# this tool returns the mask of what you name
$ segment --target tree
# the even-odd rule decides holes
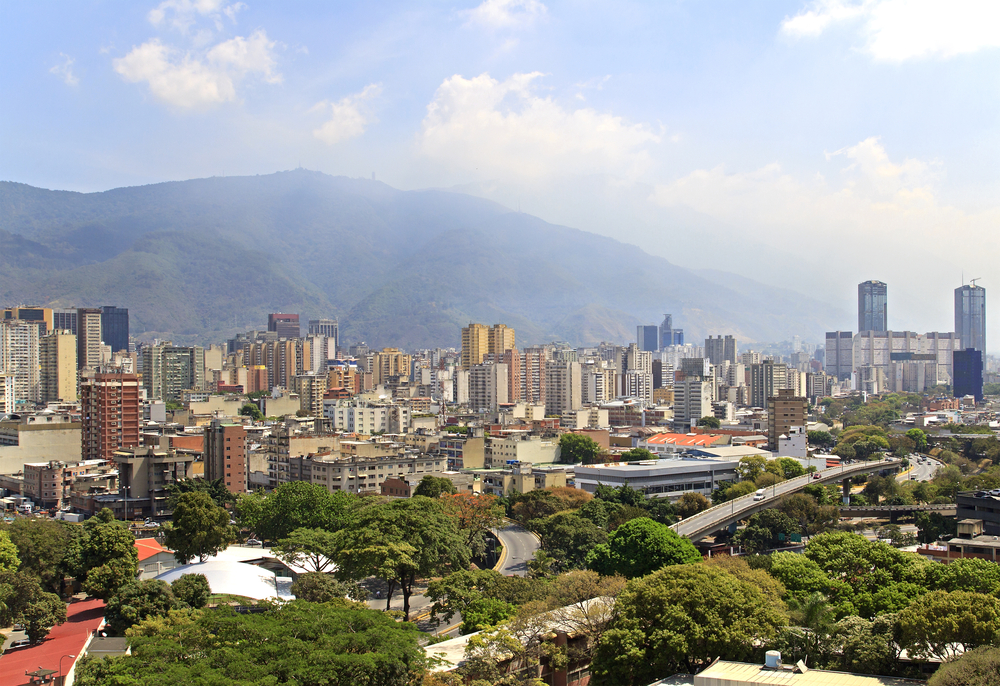
[[[916,451],[921,452],[926,452],[928,445],[927,434],[921,429],[915,427],[907,431],[905,435],[909,438],[914,441]]]
[[[734,536],[734,540],[746,550],[751,553],[757,553],[777,546],[790,539],[790,535],[800,531],[797,522],[779,510],[773,509],[766,509],[751,516],[747,526]]]
[[[25,630],[30,641],[35,644],[45,638],[54,625],[63,624],[66,620],[66,605],[55,593],[41,592],[32,596],[18,616],[18,621],[25,626]]]
[[[444,512],[440,502],[419,496],[410,499],[369,506],[360,512],[357,525],[337,533],[336,560],[339,578],[358,581],[371,575],[385,580],[389,583],[387,606],[394,586],[398,585],[402,591],[404,616],[409,619],[409,603],[416,578],[440,575],[466,568],[469,562],[470,551],[455,521]]]
[[[496,496],[485,494],[456,494],[442,498],[442,505],[445,513],[454,520],[459,530],[464,534],[466,543],[473,558],[480,559],[484,557],[487,547],[487,536],[491,530],[498,527],[503,522],[504,510]]]
[[[75,566],[68,554],[71,547],[71,540],[67,525],[62,522],[44,519],[20,517],[16,519],[7,530],[10,540],[14,544],[20,563],[20,569],[37,577],[45,588],[51,591],[59,591],[62,579]]]
[[[607,533],[591,521],[572,513],[562,512],[540,521],[535,529],[541,539],[542,550],[551,555],[558,563],[558,570],[563,571],[585,567],[587,554],[590,550],[606,542],[608,538]]]
[[[206,605],[211,594],[211,589],[204,574],[184,574],[171,583],[171,590],[176,599],[195,609],[200,609]]]
[[[117,593],[108,600],[105,613],[108,630],[119,636],[124,635],[126,630],[150,617],[164,616],[172,609],[176,609],[179,604],[171,589],[171,585],[161,580],[150,579],[141,581],[134,581],[121,588]]]
[[[336,544],[335,534],[321,529],[313,529],[301,528],[295,530],[272,546],[272,550],[284,563],[304,567],[307,571],[324,572],[333,564]]]
[[[460,634],[467,634],[491,628],[517,615],[517,608],[512,604],[496,598],[477,598],[466,606],[462,614],[463,622],[460,629]]]
[[[813,593],[821,593],[829,597],[839,596],[845,589],[850,592],[844,583],[834,581],[824,572],[816,562],[803,555],[790,552],[778,552],[769,556],[770,563],[769,574],[781,582],[787,590],[786,599],[802,602]]]
[[[458,612],[464,616],[471,604],[483,598],[494,598],[513,605],[520,605],[539,598],[539,591],[544,587],[540,582],[519,577],[505,577],[494,570],[461,570],[438,579],[430,580],[425,596],[433,601],[431,612],[431,617],[441,617],[448,622]]]
[[[631,520],[620,526],[610,535],[607,543],[596,546],[587,556],[587,566],[603,575],[619,574],[627,578],[644,576],[664,566],[699,562],[702,556],[689,540],[681,537],[668,527],[645,517]]]
[[[805,474],[806,470],[798,460],[790,457],[779,457],[770,462],[780,467],[783,478],[788,479],[796,478]]]
[[[916,512],[915,517],[915,523],[918,528],[918,542],[928,544],[957,534],[957,519],[953,517],[947,517],[937,512]]]
[[[322,529],[335,532],[353,523],[361,504],[358,496],[344,492],[331,493],[325,486],[301,481],[294,481],[280,485],[268,495],[257,493],[239,495],[237,507],[241,524],[265,540],[276,541],[284,538],[297,528]]]
[[[934,591],[924,596],[919,603],[914,603],[899,612],[897,619],[899,643],[912,656],[920,658],[934,658],[945,661],[955,654],[957,645],[964,652],[980,646],[996,644],[1000,630],[1000,600],[992,596],[964,591]]]
[[[7,626],[15,622],[26,625],[29,640],[37,642],[46,636],[51,626],[63,623],[66,618],[66,607],[56,594],[45,591],[39,582],[38,578],[27,572],[16,572],[9,570],[0,570],[0,625]]]
[[[1000,565],[984,559],[967,558],[953,561],[947,564],[929,566],[926,574],[928,586],[934,590],[953,591],[967,591],[996,596],[1000,594]]]
[[[709,508],[711,504],[705,496],[699,493],[691,492],[685,492],[681,497],[675,507],[678,514],[685,519],[705,510]]]
[[[91,595],[106,600],[113,596],[120,589],[135,579],[138,571],[138,554],[133,536],[125,524],[114,519],[109,510],[105,511],[93,519],[97,523],[91,524],[82,552],[82,566],[87,577],[83,588]]]
[[[832,667],[842,671],[867,674],[894,674],[899,651],[894,639],[895,616],[891,614],[883,614],[870,621],[858,616],[849,616],[842,619],[834,625],[831,636]]]
[[[228,608],[196,612],[172,612],[165,617],[150,618],[130,630],[131,657],[87,658],[77,664],[76,683],[80,686],[102,686],[106,684],[202,684],[214,686],[256,686],[260,684],[368,684],[380,686],[407,686],[417,681],[427,662],[417,640],[421,635],[412,624],[399,623],[392,617],[345,600],[319,604],[297,600],[267,612],[243,615]]]
[[[453,494],[457,493],[457,489],[454,483],[449,479],[445,477],[438,477],[428,474],[423,477],[411,495],[418,496],[424,496],[432,498],[437,498],[445,494]]]
[[[9,533],[0,529],[0,572],[5,571],[16,571],[20,566],[17,547],[11,540]]]
[[[656,455],[647,449],[643,448],[633,448],[623,453],[619,456],[621,461],[626,462],[632,462],[652,460],[658,459]]]
[[[713,416],[703,416],[698,420],[697,425],[714,429],[717,429],[721,427],[721,420]]]
[[[994,686],[1000,682],[1000,648],[992,646],[983,646],[966,652],[952,661],[943,663],[928,681],[928,686]]]
[[[170,525],[165,528],[165,545],[174,550],[174,556],[180,564],[186,564],[194,558],[201,562],[225,549],[236,540],[234,527],[230,525],[229,513],[223,508],[218,507],[206,492],[191,492],[180,495]]]
[[[702,565],[679,565],[662,569],[644,578],[631,581],[617,598],[616,606],[617,618],[604,633],[598,645],[592,666],[593,682],[596,686],[648,684],[668,673],[694,673],[717,657],[730,660],[748,661],[760,645],[770,644],[786,621],[782,613],[771,606],[760,590],[717,567]]]
[[[324,603],[346,598],[359,601],[367,600],[368,592],[358,584],[341,582],[331,575],[320,572],[307,572],[300,575],[292,585],[291,592],[299,599],[317,603]]]
[[[250,417],[253,422],[262,422],[265,418],[259,407],[256,404],[247,402],[243,405],[239,411],[239,415],[242,416]]]
[[[826,448],[835,444],[836,440],[828,431],[807,431],[807,439],[810,444]]]
[[[755,481],[765,470],[767,460],[762,456],[756,455],[742,457],[736,469],[736,472],[741,481]]]
[[[574,433],[564,433],[559,439],[560,457],[560,462],[574,464],[578,463],[593,464],[600,461],[601,449],[600,445],[587,435]]]
[[[236,504],[236,495],[226,487],[223,479],[209,480],[201,478],[190,478],[181,480],[167,485],[167,490],[169,494],[168,506],[172,509],[176,508],[177,502],[180,495],[190,492],[204,492],[208,493],[217,506],[230,508]]]

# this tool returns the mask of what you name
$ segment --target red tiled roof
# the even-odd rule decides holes
[[[710,446],[721,440],[726,440],[724,436],[708,434],[699,434],[695,435],[667,433],[660,433],[646,439],[647,444],[661,445],[698,446]]]
[[[64,624],[54,627],[44,641],[35,645],[10,651],[3,655],[0,673],[0,686],[18,686],[28,683],[29,679],[24,673],[42,668],[58,670],[60,658],[65,655],[74,655],[79,656],[91,633],[99,627],[104,615],[104,601],[97,599],[71,603],[67,609],[67,620]],[[62,660],[63,674],[67,673],[75,660],[68,657]]]
[[[135,545],[138,551],[138,560],[141,562],[161,552],[173,552],[159,544],[155,538],[144,538],[135,540]]]

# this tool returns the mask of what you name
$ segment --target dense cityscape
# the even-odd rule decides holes
[[[142,0],[131,2],[2,3],[0,28],[0,686],[1000,686],[1000,319],[994,274],[1000,257],[1000,3],[986,0],[713,0],[385,0],[381,2]]]
[[[340,341],[338,320],[272,312],[264,326],[203,347],[130,336],[128,309],[115,306],[85,308],[7,307],[0,322],[4,399],[0,424],[0,487],[5,497],[3,604],[13,659],[44,663],[50,643],[66,644],[77,683],[145,683],[208,670],[231,683],[258,683],[213,640],[200,648],[205,659],[175,661],[161,654],[178,630],[255,631],[287,643],[287,622],[309,622],[316,627],[301,664],[278,667],[244,656],[268,674],[288,670],[294,683],[314,683],[302,670],[353,674],[342,632],[358,624],[394,637],[365,640],[378,683],[553,683],[696,683],[771,670],[782,677],[830,669],[859,674],[856,683],[890,683],[977,670],[1000,626],[999,512],[1000,450],[991,395],[1000,389],[996,358],[985,358],[985,289],[974,282],[955,289],[955,331],[920,334],[890,330],[887,284],[869,280],[858,285],[858,332],[833,331],[812,348],[799,340],[750,349],[725,333],[692,344],[671,313],[658,325],[638,325],[634,342],[575,348],[561,342],[519,348],[513,327],[469,322],[455,347],[413,351]],[[60,630],[87,621],[87,635],[61,636]],[[32,680],[61,672],[39,667]]]

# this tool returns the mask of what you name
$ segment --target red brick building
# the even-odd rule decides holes
[[[111,460],[116,450],[141,445],[140,428],[142,420],[142,411],[139,376],[135,374],[98,372],[84,377],[81,382],[82,460]]]
[[[248,463],[246,448],[246,431],[243,425],[216,420],[204,429],[204,461],[205,477],[208,481],[221,479],[231,493],[247,493]]]

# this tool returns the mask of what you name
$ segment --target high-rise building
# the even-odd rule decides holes
[[[14,376],[14,391],[15,403],[32,402],[41,402],[40,351],[40,332],[45,322],[14,319],[0,320],[0,370]]]
[[[469,371],[469,403],[474,412],[491,412],[496,410],[498,404],[503,404],[509,402],[508,393],[509,384],[508,375],[509,370],[506,364],[500,363],[487,363],[473,366]]]
[[[544,347],[532,347],[523,349],[520,355],[521,359],[520,370],[520,399],[530,404],[544,405],[546,400],[546,367],[549,361],[548,350]]]
[[[6,372],[0,367],[0,415],[14,413],[16,409],[15,404],[15,376]]]
[[[76,308],[57,308],[52,310],[53,314],[53,330],[68,330],[76,336],[78,333],[78,312]]]
[[[273,313],[268,315],[268,331],[277,333],[277,338],[299,338],[301,334],[298,314]]]
[[[711,383],[696,376],[674,383],[674,406],[673,429],[678,432],[687,433],[703,416],[713,416]]]
[[[154,346],[148,346],[142,350],[143,368],[143,384],[150,399],[163,400],[167,402],[181,402],[184,390],[205,390],[204,350],[200,347],[183,347],[173,346],[171,342],[164,342]]]
[[[490,327],[476,323],[470,323],[468,327],[463,327],[461,334],[461,368],[468,369],[483,362],[486,355],[490,354],[494,355],[494,359],[500,359],[506,351],[515,349],[515,330],[502,324],[496,324]]]
[[[659,340],[659,328],[655,325],[637,325],[637,344],[640,350],[644,351],[655,352],[660,349]]]
[[[100,309],[94,308],[77,308],[77,336],[78,354],[77,361],[79,369],[96,369],[101,365],[102,324],[102,313]]]
[[[664,319],[660,326],[659,335],[659,339],[660,351],[670,346],[679,345],[684,345],[683,329],[674,329],[672,323],[672,314],[665,314]]]
[[[546,363],[545,370],[545,398],[546,414],[560,415],[567,411],[578,410],[582,405],[582,384],[581,367],[580,362],[560,361],[553,360]]]
[[[796,396],[794,391],[790,389],[778,389],[776,394],[768,398],[767,404],[768,416],[768,430],[769,450],[778,450],[778,438],[789,435],[791,427],[798,427],[805,430],[808,405],[807,398],[800,396]]]
[[[312,417],[322,417],[324,395],[328,386],[328,377],[324,374],[309,373],[295,376],[294,390],[300,395],[300,409]]]
[[[317,320],[309,320],[308,331],[309,335],[320,335],[332,340],[332,352],[335,357],[339,348],[339,325],[337,319],[319,319]]]
[[[854,348],[852,332],[846,331],[826,332],[824,360],[826,373],[834,377],[838,380],[849,380],[854,369]]]
[[[858,332],[871,331],[882,332],[888,330],[887,321],[887,285],[881,281],[871,280],[858,284]]]
[[[204,447],[204,464],[205,478],[210,481],[222,480],[228,490],[233,493],[247,493],[248,463],[246,449],[246,430],[242,424],[229,423],[215,418],[209,426],[205,426]]]
[[[983,352],[974,348],[968,348],[954,351],[953,368],[953,377],[954,381],[953,392],[956,399],[971,395],[975,397],[977,402],[983,401]]]
[[[372,366],[373,382],[376,385],[388,384],[392,381],[404,383],[408,382],[411,372],[412,356],[403,352],[397,348],[383,348],[382,350],[374,353]]]
[[[116,450],[140,445],[140,429],[143,416],[139,377],[133,374],[96,371],[85,373],[82,377],[80,391],[82,427],[82,460],[96,459],[111,460]]]
[[[736,363],[736,342],[733,336],[727,334],[724,338],[720,335],[714,338],[710,335],[705,341],[705,355],[710,361],[712,365],[719,365],[726,361]]]
[[[960,338],[960,344],[963,349],[973,348],[985,354],[986,322],[985,288],[973,283],[969,285],[964,285],[955,290],[955,331]]]
[[[101,325],[103,342],[111,347],[112,352],[125,351],[129,350],[129,318],[128,309],[114,306],[101,306]]]
[[[40,340],[41,390],[41,402],[51,402],[55,401],[76,402],[78,397],[77,337],[68,330],[55,330]]]
[[[787,368],[785,364],[769,360],[758,364],[751,364],[750,383],[750,402],[753,407],[767,408],[769,399],[777,395],[779,390],[786,388],[787,380]]]
[[[22,307],[5,308],[0,315],[0,319],[12,319],[35,322],[40,326],[40,335],[44,336],[48,332],[53,331],[53,310],[49,308],[37,307]]]
[[[514,329],[498,323],[490,327],[487,337],[487,352],[499,358],[507,351],[516,349],[515,334]]]

